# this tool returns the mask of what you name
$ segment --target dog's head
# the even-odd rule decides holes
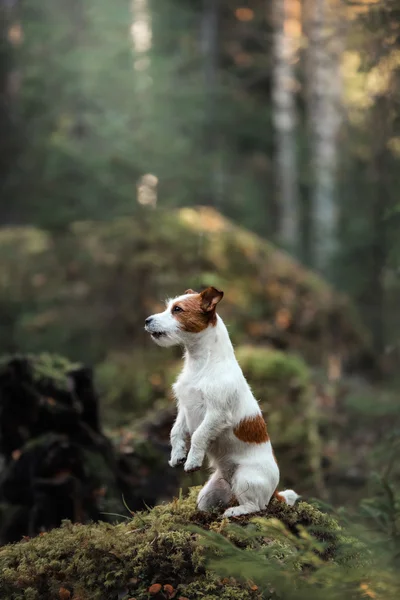
[[[145,322],[145,329],[150,333],[152,338],[158,345],[166,347],[186,343],[195,335],[204,331],[211,326],[215,326],[217,321],[216,310],[217,305],[223,297],[223,293],[212,286],[199,293],[192,290],[187,290],[184,294],[168,301],[164,312],[152,315],[147,318]]]

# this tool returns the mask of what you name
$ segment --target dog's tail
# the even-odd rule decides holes
[[[280,492],[276,491],[274,492],[274,496],[278,501],[283,502],[291,506],[293,506],[300,497],[295,491],[291,490],[286,490]]]

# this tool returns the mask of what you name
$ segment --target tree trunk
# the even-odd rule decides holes
[[[220,0],[203,0],[200,37],[200,44],[203,57],[203,75],[205,95],[205,112],[206,116],[205,129],[205,139],[204,146],[206,159],[210,159],[209,168],[209,176],[207,180],[205,193],[206,197],[206,203],[220,208],[223,191],[223,171],[221,163],[221,156],[220,143],[217,126],[217,99],[219,51],[218,38],[218,32],[220,5]]]
[[[0,211],[0,224],[9,224],[19,221],[18,206],[15,202],[10,202],[10,193],[11,177],[20,146],[20,138],[16,120],[14,114],[14,103],[19,92],[20,84],[20,75],[15,63],[14,50],[22,42],[22,31],[17,18],[17,0],[0,0],[0,196],[2,200]]]
[[[296,138],[297,120],[295,96],[296,90],[296,82],[294,70],[294,66],[299,43],[299,0],[274,0],[273,9],[273,82],[272,100],[273,108],[273,124],[275,132],[276,156],[276,189],[278,201],[281,210],[279,232],[279,236],[283,244],[289,248],[295,249],[298,244],[299,219],[298,215],[299,209],[298,171],[297,164],[297,142]]]
[[[340,62],[343,46],[343,31],[340,20],[341,8],[338,2],[333,3],[328,0],[303,0],[303,33],[307,44],[303,53],[305,80],[305,91],[311,175],[311,220],[313,224],[312,241],[312,265],[321,270],[326,270],[335,248],[336,240],[337,213],[336,202],[337,141],[341,120],[340,108],[341,86]]]

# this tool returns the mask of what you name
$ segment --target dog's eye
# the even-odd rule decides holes
[[[173,313],[176,313],[183,312],[183,309],[179,306],[174,306],[172,310]]]

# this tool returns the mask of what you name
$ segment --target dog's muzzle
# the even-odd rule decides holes
[[[157,339],[167,334],[163,331],[160,331],[157,327],[152,316],[145,319],[145,330],[150,333],[152,337]]]

